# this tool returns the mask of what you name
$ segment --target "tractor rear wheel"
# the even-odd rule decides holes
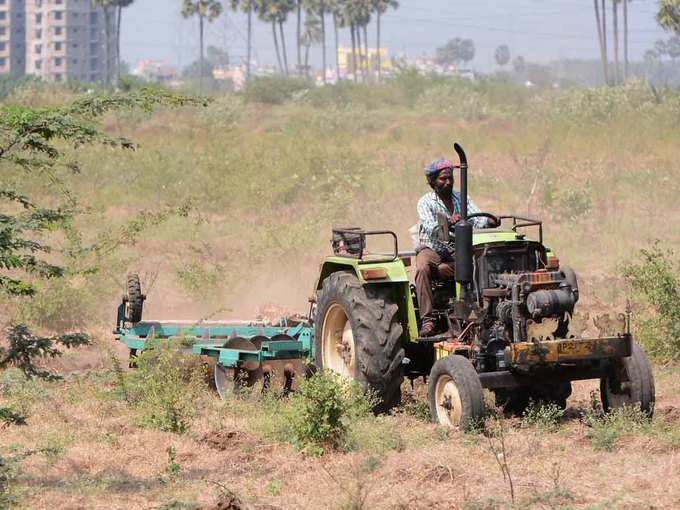
[[[135,323],[140,322],[142,318],[143,308],[143,304],[145,297],[142,293],[139,275],[135,273],[132,273],[127,275],[125,303],[125,318],[128,322]]]
[[[484,417],[484,403],[482,386],[477,373],[470,361],[465,357],[458,355],[449,355],[435,362],[429,376],[428,395],[431,417],[434,422],[447,427],[469,430],[478,426]]]
[[[401,369],[404,352],[401,342],[403,329],[397,318],[398,307],[393,301],[390,289],[383,286],[373,285],[363,286],[354,274],[344,272],[336,272],[327,277],[318,292],[315,320],[315,363],[317,368],[330,370],[346,378],[355,380],[373,392],[379,401],[374,407],[374,412],[385,412],[401,402],[400,386],[403,380]]]
[[[646,414],[651,418],[654,409],[655,395],[655,386],[651,366],[642,347],[633,341],[631,356],[619,360],[613,363],[606,377],[600,379],[600,389],[603,408],[605,412],[625,406],[636,407]]]

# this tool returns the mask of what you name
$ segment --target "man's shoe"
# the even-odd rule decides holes
[[[433,321],[427,321],[422,323],[419,333],[420,338],[421,337],[429,337],[434,335],[435,333],[435,322]]]

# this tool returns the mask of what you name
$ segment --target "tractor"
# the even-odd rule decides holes
[[[308,317],[281,318],[276,324],[261,320],[216,322],[142,320],[144,299],[138,275],[128,276],[127,292],[119,306],[114,336],[128,346],[134,365],[134,355],[147,347],[150,340],[175,337],[194,338],[190,351],[205,358],[214,369],[214,386],[224,399],[236,385],[254,386],[260,381],[264,392],[280,379],[285,394],[296,389],[297,380],[323,368],[360,383],[377,397],[376,412],[386,412],[400,403],[403,379],[425,379],[432,420],[444,426],[463,429],[475,427],[485,416],[484,388],[494,393],[496,404],[511,412],[521,412],[532,402],[548,402],[564,408],[572,390],[571,381],[599,378],[603,410],[633,406],[652,416],[655,398],[653,373],[643,350],[634,340],[630,330],[630,313],[594,318],[597,335],[588,337],[589,321],[575,311],[580,292],[575,271],[561,264],[554,252],[543,244],[543,224],[538,220],[511,215],[498,216],[484,212],[467,215],[467,158],[461,145],[453,144],[460,163],[461,220],[452,226],[446,217],[440,218],[438,232],[441,240],[449,245],[455,258],[455,280],[433,280],[434,305],[439,334],[419,338],[420,319],[417,299],[410,277],[415,252],[399,252],[397,235],[391,231],[366,231],[359,228],[334,228],[332,234],[333,254],[322,262]],[[366,242],[378,236],[388,240],[390,251],[371,252]],[[479,216],[491,218],[495,228],[474,229],[470,220]]]
[[[634,340],[630,331],[630,311],[612,318],[607,315],[595,320],[599,335],[591,338],[583,335],[589,324],[574,311],[579,298],[578,278],[571,268],[561,265],[554,252],[543,244],[543,225],[539,220],[510,215],[498,216],[485,212],[467,215],[467,158],[460,144],[453,144],[459,160],[462,219],[453,226],[445,216],[439,220],[439,238],[449,244],[455,258],[455,280],[432,282],[436,315],[441,335],[418,337],[420,322],[417,298],[409,274],[415,252],[399,252],[396,233],[389,231],[367,231],[357,228],[333,229],[333,254],[323,261],[313,299],[314,359],[317,368],[328,369],[369,387],[380,399],[376,411],[386,411],[400,403],[403,378],[413,381],[422,377],[428,384],[428,399],[432,420],[444,426],[468,429],[484,418],[483,388],[494,392],[496,404],[509,411],[520,412],[532,402],[549,402],[564,408],[574,380],[599,379],[604,411],[627,405],[636,407],[651,416],[655,398],[654,381],[650,364],[642,348]],[[393,245],[392,253],[370,253],[366,241],[374,236],[389,236]],[[489,217],[497,227],[473,229],[472,217]],[[528,229],[538,233],[538,239],[529,239]]]

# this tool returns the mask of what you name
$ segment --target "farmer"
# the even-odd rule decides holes
[[[428,183],[433,190],[422,196],[417,205],[417,212],[419,217],[418,238],[418,245],[416,249],[416,267],[415,280],[416,292],[422,323],[419,335],[423,337],[435,335],[435,318],[433,314],[433,296],[431,283],[433,276],[446,280],[453,280],[455,276],[453,255],[449,246],[440,240],[439,227],[436,215],[444,213],[454,225],[461,219],[460,193],[453,191],[454,178],[453,174],[454,166],[451,161],[444,159],[436,159],[425,167],[425,175]],[[470,221],[476,229],[488,226],[494,227],[487,218],[474,218]],[[468,198],[468,214],[481,212],[472,200]]]

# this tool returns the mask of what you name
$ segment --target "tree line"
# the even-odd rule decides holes
[[[339,62],[339,30],[349,29],[352,43],[351,68],[355,83],[360,77],[364,82],[371,78],[376,70],[378,80],[382,79],[381,46],[381,18],[390,9],[398,9],[398,0],[225,0],[229,9],[245,13],[247,26],[246,77],[250,78],[252,55],[252,27],[254,18],[271,25],[272,37],[279,71],[286,76],[293,74],[308,77],[310,46],[320,43],[323,69],[322,78],[326,84],[328,27],[332,24],[334,36],[336,75],[340,75]],[[205,24],[216,20],[223,12],[223,4],[218,0],[182,0],[182,15],[186,18],[197,17],[199,24],[200,67],[204,70],[204,36]],[[295,66],[292,74],[284,25],[292,20],[295,24]],[[375,24],[376,62],[372,65],[368,46],[369,26]]]

